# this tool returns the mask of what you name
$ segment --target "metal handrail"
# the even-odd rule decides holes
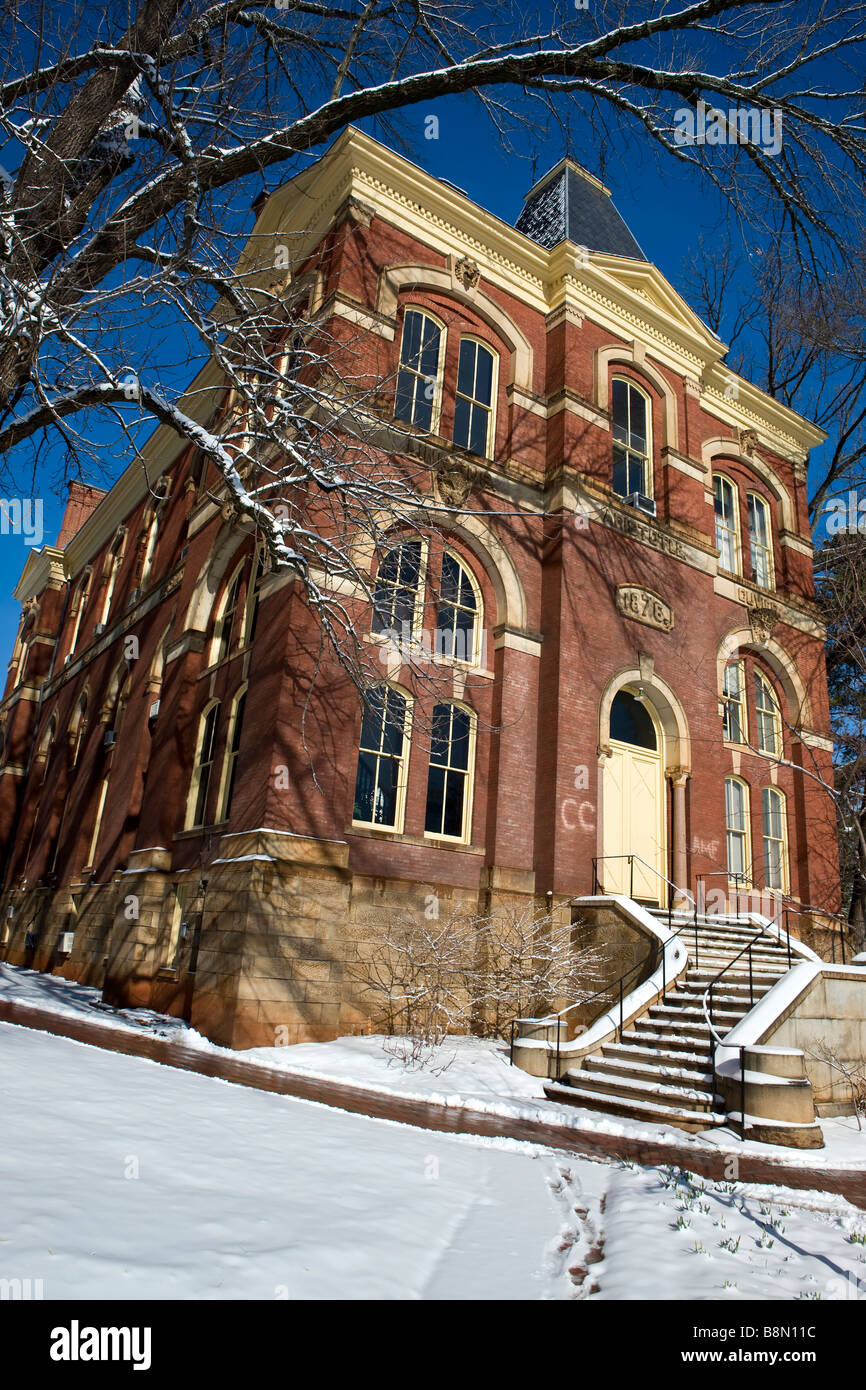
[[[558,1075],[561,1053],[561,1033],[563,1020],[574,1010],[590,1004],[605,994],[618,990],[620,1017],[618,1029],[618,1038],[621,1043],[624,1024],[624,983],[634,973],[647,967],[645,960],[633,966],[617,979],[585,999],[579,1000],[560,1011],[532,1021],[539,1023],[556,1021],[556,1067]],[[654,941],[650,967],[647,978],[651,977],[660,962],[662,967],[662,1000],[666,1000],[666,952],[671,940],[677,937],[692,924],[689,919],[675,932],[672,928],[672,896],[669,892],[667,913],[670,936],[665,942]],[[652,865],[636,854],[593,857],[593,896],[605,892],[598,879],[598,864],[607,859],[622,859],[637,860],[658,877],[674,892],[684,891],[684,896],[690,899],[692,895],[686,890],[682,890]],[[510,1062],[513,1066],[516,1019],[512,1019],[510,1027]],[[630,865],[630,885],[633,889],[633,861]]]
[[[712,1037],[711,1068],[714,1079],[717,1046],[725,1046],[724,1040],[718,1033],[712,1020],[712,998],[715,987],[727,972],[747,953],[749,962],[749,991],[750,1007],[754,1007],[754,979],[752,949],[757,940],[773,934],[771,930],[784,917],[788,964],[790,970],[792,959],[789,914],[805,916],[818,911],[834,920],[843,921],[841,914],[827,912],[782,894],[786,903],[773,918],[766,922],[750,941],[723,968],[711,981],[704,993],[702,1002],[704,1015]],[[741,1103],[741,1138],[745,1140],[746,1133],[744,1045],[734,1045],[739,1051]],[[698,875],[696,886],[702,879],[713,875]],[[794,908],[787,905],[797,901],[800,907]],[[844,933],[842,933],[843,950],[844,954]],[[780,938],[781,932],[778,937],[773,937],[777,942]],[[729,915],[738,916],[742,914],[735,913]]]

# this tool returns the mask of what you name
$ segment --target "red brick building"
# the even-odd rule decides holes
[[[403,529],[373,566],[378,611],[357,609],[371,644],[404,621],[438,635],[436,692],[391,660],[367,716],[336,663],[325,661],[311,689],[315,623],[297,578],[261,571],[253,528],[222,513],[217,472],[162,426],[107,494],[73,485],[58,545],[31,552],[16,590],[23,614],[1,708],[0,833],[4,847],[2,954],[104,986],[109,1000],[182,1011],[214,1039],[236,1046],[332,1036],[363,1021],[350,963],[377,923],[437,898],[494,911],[499,900],[559,901],[592,890],[594,859],[605,887],[664,904],[670,887],[694,892],[698,874],[744,879],[822,911],[839,905],[834,806],[817,778],[832,776],[822,632],[814,601],[806,490],[807,452],[824,438],[813,426],[726,368],[723,345],[647,260],[598,181],[566,160],[535,185],[514,228],[359,132],[348,130],[319,162],[260,206],[248,258],[273,261],[273,246],[290,243],[321,323],[369,343],[368,367],[388,383],[388,412],[402,419],[446,513],[439,536]],[[206,422],[217,415],[225,384],[211,363],[191,387],[189,411]]]

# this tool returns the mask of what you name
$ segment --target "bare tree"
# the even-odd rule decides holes
[[[435,906],[427,915],[408,913],[398,921],[384,921],[371,941],[362,946],[350,970],[364,1000],[388,1035],[385,1046],[403,1061],[426,1065],[449,1034],[474,1034],[505,1038],[513,1021],[526,1012],[538,1013],[588,1000],[600,982],[604,950],[579,945],[576,926],[562,909],[552,911],[529,904],[500,907],[495,913],[475,914],[458,906],[446,916],[434,916]]]
[[[371,599],[357,543],[382,551],[385,530],[422,506],[431,529],[442,519],[408,447],[382,419],[381,387],[350,341],[329,339],[317,307],[292,275],[246,277],[235,269],[251,198],[271,170],[280,182],[298,172],[350,123],[368,119],[395,140],[407,134],[407,115],[438,99],[472,94],[506,142],[520,123],[581,129],[583,141],[639,143],[709,179],[750,226],[765,224],[772,208],[804,273],[848,245],[851,211],[861,200],[866,162],[862,88],[850,75],[866,45],[866,4],[848,3],[831,14],[820,0],[700,0],[682,5],[594,3],[588,13],[563,6],[539,29],[516,8],[442,0],[373,0],[351,8],[321,0],[140,0],[125,8],[23,1],[3,7],[0,110],[4,143],[0,198],[0,444],[7,477],[38,474],[54,440],[66,444],[68,470],[92,473],[96,456],[133,451],[145,425],[158,421],[216,465],[222,500],[255,521],[274,565],[297,575],[331,645],[362,688],[370,679],[344,594]],[[218,371],[198,400],[180,399],[192,364],[209,361]],[[749,137],[737,112],[782,131],[778,148]],[[709,112],[717,140],[687,134],[688,120],[706,123]]]

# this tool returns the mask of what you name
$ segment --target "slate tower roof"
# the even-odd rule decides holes
[[[586,249],[647,261],[625,222],[612,203],[609,190],[595,177],[566,157],[538,181],[526,196],[525,205],[516,222],[517,229],[549,250],[565,239]]]

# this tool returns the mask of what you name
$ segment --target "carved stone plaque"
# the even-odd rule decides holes
[[[674,616],[671,607],[655,593],[642,587],[630,585],[621,585],[616,588],[616,608],[623,616],[660,630],[669,631],[674,627]]]

